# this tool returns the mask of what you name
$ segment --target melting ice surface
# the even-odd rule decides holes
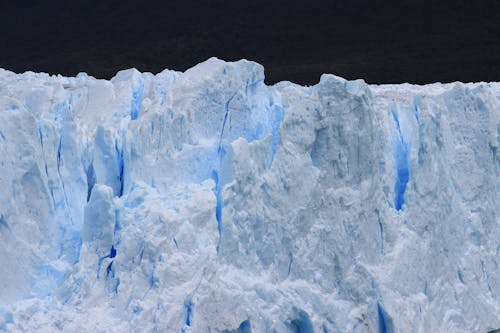
[[[229,63],[213,58],[182,73],[167,70],[156,75],[130,70],[119,72],[111,81],[97,80],[82,73],[73,78],[33,73],[16,74],[0,69],[0,331],[11,332],[317,332],[486,332],[500,328],[500,158],[498,154],[500,131],[500,87],[499,83],[367,86],[362,80],[351,81],[325,74],[317,85],[307,88],[287,82],[265,86],[262,66],[245,60]]]

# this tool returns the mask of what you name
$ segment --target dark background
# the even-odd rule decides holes
[[[156,73],[166,68],[184,70],[212,56],[228,60],[247,59],[257,61],[265,66],[267,83],[288,80],[303,84],[315,84],[321,73],[333,73],[350,79],[362,78],[371,83],[391,83],[408,82],[417,83],[461,81],[500,81],[500,0],[438,0],[434,1],[414,0],[379,0],[281,1],[197,0],[174,1],[90,0],[85,1],[57,0],[8,1],[0,0],[0,67],[19,72],[28,70],[75,75],[82,70],[98,78],[111,78],[118,70],[132,67]]]

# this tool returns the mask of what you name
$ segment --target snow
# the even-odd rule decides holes
[[[349,81],[326,73],[316,86],[304,87],[288,82],[265,86],[263,66],[250,61],[226,62],[212,58],[182,73],[166,70],[156,75],[132,69],[120,72],[110,81],[95,79],[83,73],[73,78],[29,72],[18,75],[0,68],[0,186],[0,331],[11,332],[381,332],[485,332],[500,328],[500,83],[462,83],[419,85],[368,85],[362,80]]]

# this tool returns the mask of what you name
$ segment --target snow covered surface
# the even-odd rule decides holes
[[[246,60],[230,63],[212,58],[182,73],[167,70],[154,76],[134,69],[119,72],[111,81],[98,80],[81,73],[75,79],[29,72],[22,74],[0,71],[0,332],[303,332],[486,332],[500,328],[500,83],[367,86],[362,80],[348,81],[333,75],[323,75],[317,86],[305,87],[286,82],[265,86],[263,66]]]

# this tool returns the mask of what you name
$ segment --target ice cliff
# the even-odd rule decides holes
[[[246,60],[230,63],[213,58],[182,73],[167,70],[156,75],[131,70],[121,71],[110,81],[94,79],[82,73],[73,78],[28,72],[20,75],[0,69],[0,332],[221,332],[230,333],[293,332],[310,333],[357,332],[489,332],[500,327],[500,83],[408,85],[368,85],[361,80],[347,81],[333,75],[323,75],[316,86],[304,87],[287,82],[265,86],[263,66]]]

